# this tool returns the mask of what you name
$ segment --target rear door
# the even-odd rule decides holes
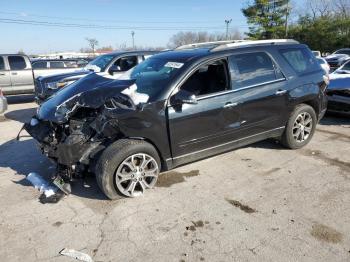
[[[288,92],[286,79],[277,64],[269,53],[262,51],[242,53],[233,55],[229,57],[232,81],[232,87],[235,91],[239,101],[241,109],[240,118],[241,131],[242,136],[246,137],[259,134],[274,129],[279,128],[285,125],[285,117],[288,111],[287,104],[287,98]]]
[[[9,67],[11,71],[10,76],[11,74],[11,80],[12,86],[29,86],[34,84],[33,75],[30,62],[28,58],[27,57],[21,56],[12,55],[7,57],[8,59]]]
[[[4,57],[2,56],[0,56],[0,88],[5,87],[10,87],[11,85],[11,81],[10,72],[11,71],[7,70]]]

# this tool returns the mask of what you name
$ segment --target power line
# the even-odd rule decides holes
[[[51,19],[68,20],[82,21],[99,22],[120,23],[137,23],[158,24],[171,24],[196,23],[201,24],[201,23],[205,24],[214,23],[221,23],[220,19],[215,21],[214,20],[210,21],[206,20],[200,21],[199,20],[195,21],[185,21],[181,18],[178,19],[182,21],[165,21],[160,19],[157,21],[135,20],[121,20],[99,19],[83,18],[71,17],[51,16],[43,15],[26,13],[10,12],[0,11],[0,14],[10,15],[14,15],[24,17],[28,17],[47,18]],[[241,19],[237,18],[236,19],[232,19],[234,20],[241,21]]]
[[[223,28],[219,27],[164,27],[158,27],[154,26],[154,27],[148,26],[150,27],[136,26],[112,26],[108,25],[86,24],[64,23],[58,22],[54,22],[42,21],[32,20],[16,19],[0,18],[0,23],[13,24],[31,25],[40,26],[57,27],[70,28],[76,28],[97,29],[101,29],[124,30],[167,30],[165,31],[174,30],[180,31],[183,30],[193,30],[197,31],[204,30],[219,30]],[[238,26],[241,27],[247,27],[245,26]]]

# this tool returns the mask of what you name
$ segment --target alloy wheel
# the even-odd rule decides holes
[[[311,116],[308,112],[303,112],[299,114],[296,119],[293,126],[293,136],[296,142],[301,143],[307,140],[310,136],[312,131],[313,125],[313,120]]]
[[[119,166],[116,172],[115,179],[116,185],[119,191],[124,195],[130,197],[135,197],[143,195],[145,189],[152,188],[154,187],[157,181],[159,173],[159,168],[157,162],[154,158],[147,154],[142,153],[138,153],[130,156],[123,161]]]

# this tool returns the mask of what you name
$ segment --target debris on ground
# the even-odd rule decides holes
[[[45,194],[40,195],[39,199],[40,203],[44,204],[49,203],[56,203],[61,200],[64,196],[64,193],[60,191],[57,191],[55,194],[47,197]]]
[[[225,200],[230,203],[232,205],[239,208],[246,213],[253,213],[257,212],[256,210],[252,208],[247,205],[245,205],[239,202],[239,201],[228,199]]]
[[[59,176],[57,176],[54,180],[53,182],[54,184],[55,185],[62,191],[67,195],[69,195],[71,192],[71,187],[70,183],[65,182],[64,179]]]
[[[93,262],[92,258],[87,254],[83,253],[79,251],[73,250],[75,249],[69,249],[65,248],[58,253],[64,256],[70,257],[75,259],[78,260],[86,262]]]
[[[41,193],[42,193],[39,198],[39,201],[44,204],[47,203],[56,203],[65,195],[61,192],[60,192],[58,187],[52,185],[43,178],[37,173],[33,172],[32,172],[28,174],[26,178],[34,187],[36,189]]]

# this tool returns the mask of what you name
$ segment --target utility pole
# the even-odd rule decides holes
[[[288,36],[288,27],[289,11],[289,0],[287,0],[286,7],[286,11],[285,26],[285,38],[289,37]]]
[[[132,38],[132,46],[134,50],[135,48],[135,38],[134,40],[135,32],[133,31],[131,32]]]
[[[228,20],[225,20],[226,26],[226,40],[228,40],[229,29],[229,25],[232,21],[232,19]]]

